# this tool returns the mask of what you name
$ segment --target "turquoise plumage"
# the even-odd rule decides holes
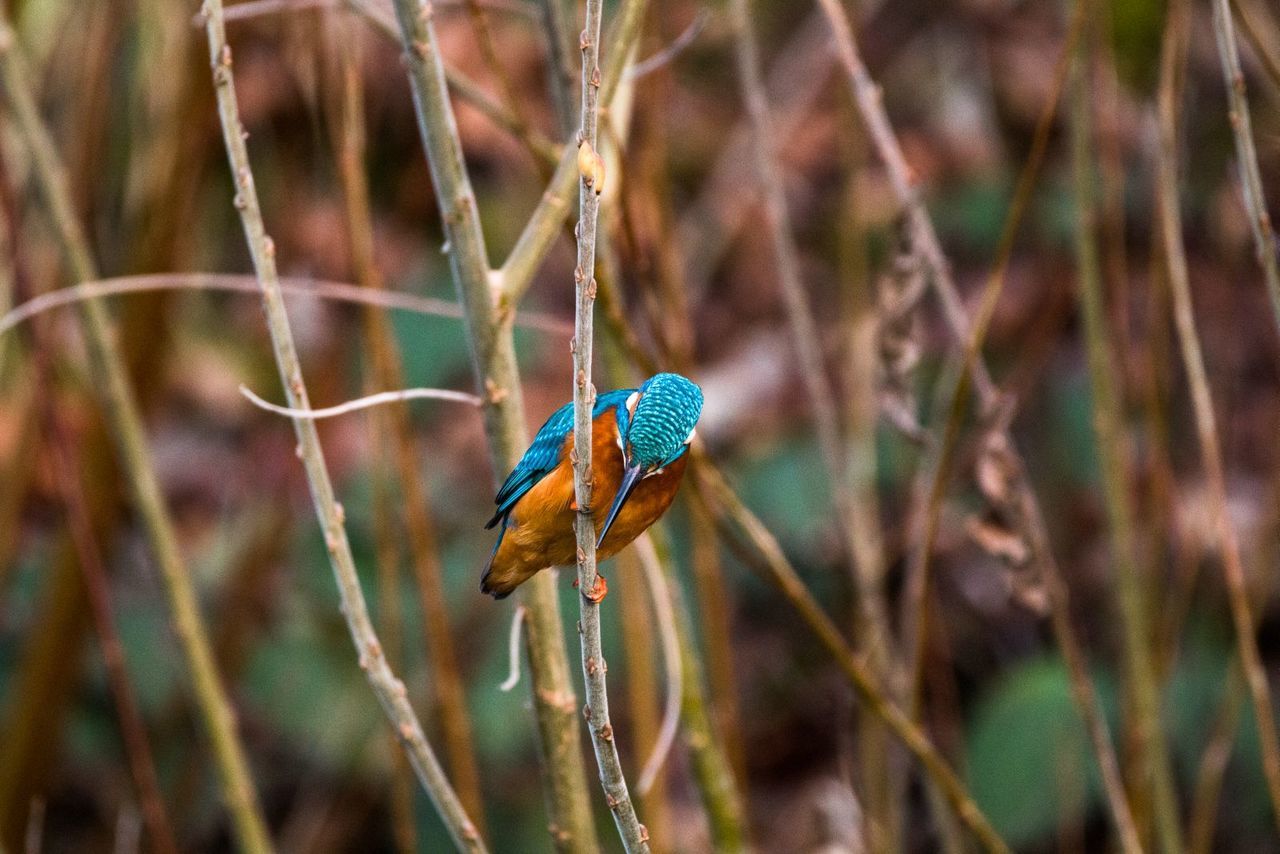
[[[677,374],[663,373],[650,378],[639,389],[620,389],[599,395],[592,412],[593,493],[600,501],[593,507],[598,537],[598,554],[602,561],[626,546],[669,507],[687,464],[687,450],[703,405],[703,394],[695,384]],[[575,551],[573,519],[576,508],[569,454],[573,439],[573,405],[568,403],[555,411],[540,428],[529,448],[502,485],[495,499],[496,511],[485,527],[502,526],[482,579],[481,590],[501,599],[543,567],[571,564]],[[583,595],[603,597],[603,588]]]

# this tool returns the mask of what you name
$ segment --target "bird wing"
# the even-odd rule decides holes
[[[573,403],[568,403],[556,410],[539,429],[527,451],[505,481],[495,497],[496,511],[485,527],[492,528],[507,516],[522,497],[557,465],[572,430],[573,422]],[[593,419],[599,416],[611,406],[618,408],[619,429],[625,431],[626,417],[625,401],[635,389],[620,389],[599,395],[593,410]]]

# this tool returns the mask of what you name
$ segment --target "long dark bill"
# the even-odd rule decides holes
[[[621,482],[606,520],[600,530],[598,535],[597,548],[602,544],[605,537],[629,496],[642,478],[643,471],[641,466],[635,466],[625,469]]]

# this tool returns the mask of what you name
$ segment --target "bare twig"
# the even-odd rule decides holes
[[[883,106],[880,91],[862,63],[847,17],[838,0],[818,0],[832,27],[839,57],[849,77],[854,99],[874,147],[887,170],[890,182],[906,214],[910,242],[927,266],[932,285],[942,305],[944,317],[954,336],[966,346],[964,360],[949,412],[956,430],[971,383],[987,420],[997,415],[1001,397],[980,355],[980,346],[1003,283],[1002,265],[988,283],[976,320],[971,326],[925,206],[916,191],[911,172]],[[1072,689],[1098,759],[1110,811],[1126,852],[1142,850],[1124,791],[1115,750],[1070,619],[1067,588],[1054,561],[1040,506],[1025,476],[1025,467],[1009,436],[1007,424],[998,421],[993,436],[1010,471],[1014,505],[1026,532],[1051,602],[1054,631],[1071,675]],[[1024,170],[1016,196],[1030,193],[1032,170]],[[1083,11],[1078,5],[1070,39],[1078,36]],[[1010,241],[1015,220],[1011,221],[1002,240]],[[1060,78],[1067,66],[1065,58],[1059,67]],[[1046,110],[1056,109],[1056,97]]]
[[[1161,851],[1178,854],[1182,847],[1171,761],[1160,713],[1160,697],[1151,655],[1148,607],[1137,560],[1130,482],[1131,458],[1114,370],[1117,356],[1112,346],[1104,297],[1096,231],[1098,216],[1095,197],[1096,176],[1092,136],[1090,58],[1087,40],[1082,40],[1076,54],[1071,117],[1071,145],[1076,207],[1076,261],[1093,400],[1093,424],[1098,450],[1098,463],[1112,544],[1112,566],[1120,612],[1126,669],[1133,706],[1132,720],[1134,773],[1140,790],[1150,794]]]
[[[393,674],[369,616],[344,524],[344,513],[336,500],[314,422],[306,419],[293,419],[302,459],[342,600],[342,610],[359,657],[359,662],[395,730],[399,735],[422,784],[434,802],[458,848],[478,852],[487,850],[450,784],[409,702],[404,684]],[[206,0],[203,8],[219,116],[230,167],[235,182],[237,206],[260,285],[277,364],[290,408],[310,410],[307,392],[276,272],[274,244],[265,230],[249,160],[234,87],[231,50],[227,43],[220,0]]]
[[[1264,38],[1263,31],[1253,16],[1253,11],[1248,8],[1243,0],[1231,0],[1231,5],[1245,34],[1274,89],[1280,90],[1280,60],[1275,55],[1275,38]]]
[[[690,752],[693,774],[708,816],[714,850],[731,854],[747,851],[747,830],[741,794],[721,738],[713,726],[703,685],[705,680],[699,655],[693,620],[677,575],[663,525],[659,523],[644,535],[652,545],[666,579],[677,631],[682,670],[681,716],[685,742]],[[636,542],[645,549],[642,539]]]
[[[1162,58],[1159,94],[1159,143],[1157,155],[1157,197],[1160,233],[1165,255],[1176,330],[1190,390],[1199,444],[1209,492],[1210,505],[1237,642],[1237,650],[1253,706],[1265,774],[1275,821],[1280,828],[1280,745],[1277,741],[1275,719],[1263,664],[1258,651],[1254,623],[1236,528],[1228,509],[1224,465],[1213,403],[1195,322],[1189,275],[1183,242],[1178,187],[1177,97],[1176,71],[1187,44],[1188,4],[1180,0],[1171,4]]]
[[[349,0],[248,0],[224,7],[224,20],[229,23],[277,14],[314,9],[331,9],[340,7]],[[478,0],[483,7],[530,19],[535,14],[531,3],[521,0]],[[443,8],[457,8],[464,5],[464,0],[435,0]],[[193,25],[203,27],[203,22],[198,14],[193,19]]]
[[[520,650],[521,628],[525,618],[526,609],[524,605],[518,605],[513,613],[509,633],[509,646],[508,650],[509,664],[509,675],[498,687],[500,691],[509,692],[518,684],[520,677]]]
[[[679,245],[698,248],[685,259],[685,279],[691,299],[706,293],[709,282],[738,233],[749,219],[760,190],[760,182],[749,179],[753,166],[753,134],[749,118],[744,118],[727,134],[720,153],[693,201],[685,207],[676,230]],[[829,47],[829,29],[821,14],[815,12],[807,17],[777,52],[767,78],[767,89],[776,139],[789,139],[814,108],[836,66]]]
[[[455,69],[441,66],[448,86],[452,91],[496,124],[511,133],[529,152],[536,162],[548,165],[556,164],[560,155],[560,148],[535,129],[531,127],[504,105],[492,98],[480,85]],[[396,43],[400,41],[399,29],[394,18],[383,5],[369,0],[343,0],[379,31]]]
[[[1262,268],[1276,323],[1280,328],[1280,271],[1278,267],[1276,238],[1266,203],[1254,140],[1244,77],[1240,61],[1229,0],[1213,0],[1213,25],[1229,101],[1229,119],[1235,141],[1240,177],[1257,259]]]
[[[117,277],[81,283],[37,296],[16,306],[0,318],[0,336],[33,317],[52,309],[102,297],[144,293],[166,290],[211,290],[256,294],[261,292],[253,275],[205,273],[169,273]],[[396,291],[372,290],[353,284],[306,278],[281,277],[281,291],[288,295],[308,296],[441,317],[460,318],[465,316],[462,308],[457,302]],[[557,335],[569,334],[573,328],[570,322],[534,312],[519,312],[514,319],[514,325]]]
[[[594,594],[601,582],[597,573],[592,471],[593,417],[596,393],[592,378],[593,371],[596,238],[600,200],[606,178],[603,160],[597,152],[599,115],[597,107],[601,84],[599,54],[603,0],[587,0],[585,24],[581,38],[581,121],[578,137],[577,163],[580,178],[577,265],[574,271],[576,303],[575,333],[571,343],[573,368],[574,438],[573,474],[575,499],[578,510],[575,520],[577,571],[579,588],[581,649],[586,699],[585,715],[595,752],[602,787],[624,846],[627,852],[648,851],[648,834],[635,813],[621,765],[609,711],[605,661],[601,645],[600,598]]]
[[[548,47],[548,83],[562,138],[567,140],[577,127],[574,89],[575,72],[571,58],[573,47],[565,0],[539,0],[540,12]],[[576,10],[576,2],[572,4]]]
[[[879,523],[862,490],[855,491],[842,446],[834,393],[824,368],[819,335],[801,275],[799,258],[782,182],[776,164],[779,139],[774,134],[747,0],[733,0],[729,3],[740,87],[754,134],[754,158],[764,201],[765,219],[803,383],[813,414],[818,440],[838,514],[859,612],[859,644],[872,673],[883,683],[892,661],[891,634],[883,585],[883,559]],[[868,805],[875,838],[871,840],[874,851],[895,849],[898,826],[892,768],[889,762],[887,733],[873,720],[867,720],[863,734],[863,798]]]
[[[516,464],[526,445],[523,401],[511,331],[512,310],[497,304],[475,197],[467,174],[453,110],[447,96],[443,64],[428,7],[415,0],[395,0],[396,11],[420,133],[434,185],[455,285],[464,306],[477,391],[485,400],[485,424],[494,473],[509,471]],[[560,850],[588,852],[597,848],[578,734],[576,702],[569,673],[554,572],[542,572],[522,586],[528,613],[526,627],[534,704],[546,775],[552,839]]]
[[[666,675],[667,695],[663,719],[658,737],[637,781],[637,793],[642,796],[648,793],[662,768],[677,735],[683,691],[683,671],[680,648],[669,587],[652,540],[647,533],[637,539],[635,546],[649,589],[660,639]]]
[[[374,431],[385,424],[396,474],[404,528],[423,618],[422,627],[431,678],[430,683],[446,764],[464,808],[483,833],[485,813],[480,775],[474,747],[464,685],[451,626],[437,536],[429,493],[420,469],[421,458],[407,407],[397,406],[386,411],[386,419],[374,419]],[[386,285],[375,254],[373,213],[366,173],[367,150],[361,69],[348,13],[331,15],[329,30],[337,60],[336,79],[330,86],[338,103],[332,108],[331,128],[351,242],[352,266],[357,279],[368,290],[383,291]],[[386,316],[369,310],[363,317],[373,383],[384,388],[399,388],[405,383],[400,353]],[[479,399],[467,395],[478,406]]]
[[[68,517],[68,528],[84,579],[111,691],[116,704],[123,744],[152,846],[157,851],[176,854],[178,847],[160,790],[153,754],[135,694],[127,672],[124,647],[120,639],[112,609],[110,585],[101,552],[94,535],[92,519],[75,465],[67,453],[70,438],[56,405],[50,396],[46,401],[45,425],[50,437],[50,459]],[[44,376],[43,386],[49,383],[49,350],[42,348],[37,352],[38,369]]]
[[[695,41],[701,33],[710,17],[710,13],[705,8],[700,10],[687,27],[669,44],[651,56],[632,65],[626,72],[626,80],[636,81],[670,63]]]
[[[577,153],[573,146],[566,146],[547,188],[500,270],[498,277],[503,310],[508,310],[516,304],[530,285],[547,252],[558,235],[568,213],[579,177],[576,165]],[[622,5],[619,17],[611,32],[609,49],[599,84],[599,103],[607,110],[623,74],[626,60],[638,38],[648,0],[627,0]]]
[[[964,785],[923,731],[893,702],[862,660],[852,650],[833,622],[806,587],[773,536],[734,492],[722,475],[700,455],[695,458],[698,490],[704,495],[727,542],[734,547],[744,546],[739,537],[744,537],[750,546],[739,548],[740,555],[770,578],[835,660],[871,713],[881,719],[917,760],[941,791],[959,819],[988,851],[1006,852],[1010,850],[969,794]]]
[[[90,299],[79,304],[89,350],[90,369],[104,405],[136,505],[146,528],[167,592],[180,644],[193,680],[198,705],[214,751],[215,762],[240,845],[249,852],[269,851],[271,846],[243,749],[236,732],[233,710],[219,680],[197,600],[147,449],[143,424],[106,309],[99,300]],[[80,282],[98,278],[86,236],[74,213],[66,173],[49,132],[40,119],[28,73],[9,22],[0,7],[0,79],[34,167],[34,175],[72,276]]]
[[[341,404],[319,409],[298,409],[276,405],[265,400],[242,384],[239,390],[242,395],[257,407],[276,414],[297,419],[320,420],[381,405],[420,399],[446,400],[468,404],[477,407],[482,405],[481,399],[470,393],[442,389],[420,388],[381,392],[361,397]]]
[[[498,55],[498,51],[487,13],[479,0],[463,0],[471,20],[473,33],[479,46],[481,55],[490,73],[496,80],[502,96],[502,101],[513,122],[512,133],[521,140],[530,140],[530,125],[520,111],[520,97],[510,76]],[[539,166],[545,167],[550,164],[546,160],[539,162]],[[538,154],[535,150],[535,161]],[[554,159],[549,162],[554,165]]]

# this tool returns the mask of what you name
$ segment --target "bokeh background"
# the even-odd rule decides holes
[[[904,0],[845,4],[971,315],[993,265],[1039,116],[1062,95],[984,345],[1033,485],[1146,842],[1156,846],[1148,792],[1129,761],[1136,751],[1116,572],[1139,573],[1180,822],[1209,851],[1280,851],[1251,706],[1239,679],[1210,489],[1173,326],[1155,193],[1160,55],[1170,9],[1157,0],[1094,3],[1077,42],[1087,73],[1082,98],[1058,90],[1071,4],[1038,0]],[[405,769],[351,647],[288,421],[246,403],[238,386],[281,400],[259,298],[203,287],[112,297],[109,304],[146,418],[149,442],[275,844],[285,851],[447,850],[443,824]],[[0,337],[0,836],[8,850],[150,850],[84,575],[87,541],[110,582],[94,596],[111,612],[164,801],[182,851],[222,851],[235,844],[161,581],[105,432],[74,313],[62,307]],[[638,375],[616,333],[660,365],[682,367],[706,390],[701,441],[839,627],[860,634],[842,520],[832,496],[842,477],[823,461],[782,298],[734,56],[734,29],[722,3],[651,2],[637,58],[660,56],[611,115],[605,230],[617,273],[601,330],[600,387],[634,384]],[[912,482],[947,420],[945,366],[962,349],[930,295],[891,331],[881,302],[902,266],[901,205],[863,130],[825,20],[813,3],[751,3],[793,234],[845,442],[866,400],[918,420],[926,445],[883,417],[874,431],[874,486],[891,623],[898,639],[907,559],[916,546]],[[551,851],[527,681],[503,693],[512,604],[479,595],[495,477],[476,410],[433,400],[408,405],[412,476],[424,486],[439,596],[413,560],[387,420],[366,412],[321,423],[321,434],[375,619],[436,745],[474,753],[486,836],[496,851]],[[218,126],[203,29],[193,2],[8,0],[9,14],[101,275],[251,272]],[[984,427],[973,411],[964,417],[931,557],[923,723],[996,827],[1019,851],[1102,851],[1116,843],[1037,572],[1006,559],[1024,543],[993,521],[973,471]],[[342,4],[283,0],[230,6],[229,34],[250,154],[281,272],[301,286],[358,278],[340,171],[345,61],[357,70],[376,268],[390,290],[456,301],[399,45]],[[763,851],[860,851],[869,838],[860,772],[860,705],[832,658],[740,548],[726,548],[687,483],[662,532],[697,631],[713,721],[735,769],[753,845]],[[1208,3],[1193,2],[1177,91],[1181,207],[1196,316],[1219,426],[1231,517],[1239,533],[1258,645],[1272,689],[1280,683],[1280,622],[1274,594],[1280,539],[1280,342],[1250,233]],[[1120,479],[1135,507],[1133,560],[1120,563],[1107,513],[1080,299],[1071,109],[1089,113],[1104,321],[1127,451]],[[436,2],[435,19],[445,60],[548,140],[561,140],[539,2],[481,1],[505,80],[493,72],[465,3]],[[615,728],[629,776],[651,749],[667,690],[649,597],[632,558],[610,568],[604,623]],[[1,310],[72,283],[6,100],[0,117]],[[544,189],[549,165],[465,98],[453,101],[494,264],[506,255]],[[569,397],[573,248],[567,232],[553,248],[523,302],[516,340],[530,430]],[[314,404],[327,406],[379,389],[367,310],[332,298],[292,295],[288,304]],[[1261,0],[1234,3],[1264,188],[1280,204],[1280,8]],[[405,385],[473,390],[465,328],[458,318],[397,309],[383,313]],[[710,851],[712,842],[683,742],[677,742],[656,790],[639,803],[657,851]],[[892,847],[925,852],[942,847],[928,798],[906,755],[894,753],[904,819]],[[471,745],[442,734],[438,666],[427,652],[432,627],[452,640]],[[618,848],[583,737],[602,845]],[[576,672],[576,595],[561,574],[562,609]],[[856,328],[880,320],[879,346],[858,349]]]

